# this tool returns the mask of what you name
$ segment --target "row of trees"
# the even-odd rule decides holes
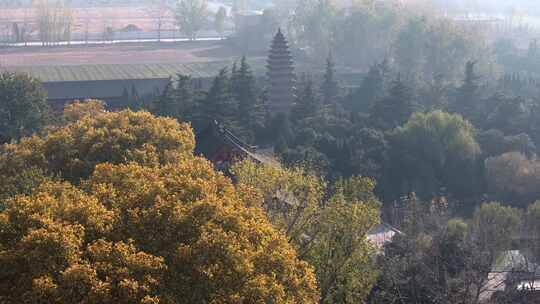
[[[164,26],[168,20],[173,19],[181,32],[189,38],[193,40],[197,37],[198,32],[204,27],[209,25],[209,17],[210,13],[208,9],[206,0],[181,0],[177,1],[165,0],[148,0],[146,11],[153,20],[155,24],[159,42],[161,40],[162,32]],[[213,29],[222,37],[226,29],[228,17],[228,12],[222,5],[213,16]]]
[[[176,79],[172,79],[161,95],[148,105],[148,109],[158,115],[173,117],[181,121],[191,121],[196,131],[206,127],[210,121],[216,120],[232,130],[246,141],[252,142],[264,135],[266,112],[264,105],[264,97],[261,91],[256,85],[256,80],[244,56],[238,64],[233,65],[230,72],[227,68],[222,69],[213,81],[211,88],[206,92],[200,92],[194,91],[191,77],[178,75]]]
[[[467,25],[459,24],[449,19],[421,15],[408,5],[401,5],[394,1],[375,2],[371,1],[357,1],[351,6],[341,10],[333,2],[325,0],[300,0],[288,18],[288,36],[293,45],[301,49],[316,62],[321,62],[330,51],[342,64],[359,68],[367,68],[374,62],[379,62],[386,58],[394,62],[403,79],[409,82],[423,79],[429,83],[444,85],[457,82],[467,59],[479,58],[478,68],[490,73],[498,72],[491,47],[484,38],[480,29],[471,24]]]
[[[79,27],[83,28],[86,42],[90,34],[90,25],[92,21],[87,8],[79,8],[82,12],[77,14],[69,1],[59,0],[41,0],[33,3],[32,10],[34,15],[31,22],[29,16],[21,23],[15,21],[12,25],[12,41],[17,42],[28,42],[32,33],[36,31],[39,39],[44,45],[54,44],[61,41],[71,42],[73,32]],[[162,39],[162,33],[166,26],[176,25],[179,31],[191,39],[195,39],[202,28],[210,26],[210,19],[214,21],[212,27],[222,37],[227,25],[228,12],[224,7],[220,7],[213,17],[209,18],[210,13],[205,0],[182,0],[178,1],[168,0],[146,0],[145,9],[148,16],[154,23],[158,41]],[[115,30],[111,24],[110,20],[104,20],[103,40],[113,40]],[[99,6],[105,4],[102,0],[96,0],[88,4]],[[30,14],[26,10],[25,8],[25,16]]]

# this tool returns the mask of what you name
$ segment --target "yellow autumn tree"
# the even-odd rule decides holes
[[[106,111],[106,106],[104,102],[100,100],[88,99],[83,101],[75,100],[74,102],[66,104],[64,107],[63,115],[64,121],[69,123],[77,121],[87,116],[95,117],[102,114]]]
[[[145,165],[154,165],[175,162],[178,157],[193,154],[195,140],[191,127],[186,123],[179,123],[172,119],[155,117],[149,113],[125,111],[114,113],[104,112],[99,103],[91,102],[90,104],[76,103],[66,108],[64,115],[67,121],[74,120],[64,126],[49,129],[45,136],[36,135],[21,139],[19,143],[3,145],[0,149],[0,199],[18,193],[28,193],[28,190],[43,180],[43,175],[58,177],[76,183],[90,175],[96,164],[106,162],[117,164],[133,161]]]
[[[324,180],[313,175],[307,174],[300,168],[286,169],[277,165],[260,165],[248,160],[244,160],[233,165],[231,171],[238,181],[239,187],[256,190],[260,198],[256,198],[256,203],[260,203],[272,223],[286,234],[290,242],[297,244],[302,244],[306,233],[320,213],[320,207],[322,203],[327,185]]]
[[[338,181],[329,187],[323,179],[307,173],[300,168],[288,168],[254,163],[248,160],[235,163],[231,170],[238,182],[240,188],[252,189],[261,199],[256,199],[252,204],[260,203],[272,223],[285,234],[296,249],[300,258],[314,266],[321,295],[321,303],[363,303],[375,282],[377,274],[373,260],[374,249],[367,239],[367,233],[379,220],[379,203],[373,192],[375,185],[374,181],[365,177],[355,177]]]
[[[43,181],[28,193],[12,196],[4,200],[4,210],[0,212],[0,303],[317,303],[319,299],[314,272],[306,262],[300,260],[285,236],[272,226],[257,203],[257,192],[235,187],[228,178],[215,171],[207,160],[193,155],[193,135],[189,127],[171,120],[155,118],[149,114],[125,111],[117,113],[104,113],[94,117],[85,116],[78,121],[59,128],[42,137],[34,137],[10,146],[1,156],[5,161],[7,152],[10,159],[34,160],[44,172],[58,175]],[[46,153],[49,142],[61,142],[73,152],[57,152],[62,158]],[[110,162],[93,153],[112,143],[119,145],[109,150]],[[74,156],[82,158],[83,167],[74,164]],[[84,168],[84,174],[68,174],[75,169]],[[89,143],[93,150],[74,143]],[[29,142],[38,148],[32,151],[29,147]]]

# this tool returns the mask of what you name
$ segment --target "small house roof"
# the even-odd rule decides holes
[[[480,296],[481,302],[486,302],[492,298],[496,292],[500,292],[505,290],[507,286],[507,282],[512,273],[528,273],[536,276],[540,276],[540,266],[532,262],[519,250],[509,250],[501,253],[497,258],[488,276]],[[530,280],[526,282],[522,281],[518,283],[516,288],[520,289],[531,286],[526,285],[530,284]],[[537,280],[534,280],[534,285],[537,286]]]
[[[522,271],[526,272],[537,273],[540,275],[540,266],[535,263],[530,259],[526,257],[524,253],[519,250],[509,250],[501,253],[496,260],[492,268],[492,272],[503,272]]]
[[[398,234],[402,234],[402,232],[390,225],[385,223],[380,223],[371,228],[368,232],[367,237],[379,250],[383,247],[386,243],[391,241],[394,235]]]

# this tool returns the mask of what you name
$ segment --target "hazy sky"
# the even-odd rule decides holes
[[[510,11],[514,9],[519,9],[524,11],[533,10],[537,10],[540,6],[540,1],[536,0],[432,0],[432,2],[439,6],[447,8],[457,8],[461,10],[470,10],[490,12],[508,13]]]

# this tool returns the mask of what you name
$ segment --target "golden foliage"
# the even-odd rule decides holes
[[[235,188],[227,177],[214,171],[209,162],[193,155],[193,135],[189,127],[167,119],[158,119],[149,114],[125,111],[118,113],[106,113],[96,117],[86,116],[41,138],[34,137],[7,147],[0,157],[2,166],[12,164],[25,166],[27,160],[38,167],[65,177],[68,181],[47,179],[29,193],[17,195],[6,200],[4,209],[0,214],[0,302],[5,303],[317,303],[319,298],[313,269],[305,262],[298,259],[295,251],[283,235],[275,230],[255,201],[258,194],[246,188]],[[115,145],[107,151],[110,160],[98,154]],[[150,162],[133,155],[150,155]],[[74,165],[77,157],[85,166]],[[61,142],[62,149],[52,146]],[[72,174],[73,170],[86,173]],[[83,180],[73,180],[76,175]]]
[[[261,165],[246,160],[235,164],[231,169],[241,189],[249,189],[241,192],[247,193],[254,204],[261,203],[271,222],[286,234],[299,252],[300,257],[314,266],[321,293],[321,303],[363,303],[375,281],[377,274],[374,267],[372,256],[374,251],[367,238],[367,233],[379,220],[379,203],[373,193],[375,182],[367,177],[354,177],[336,182],[329,190],[323,180],[307,173],[298,167],[290,169],[277,166]]]
[[[320,206],[322,205],[326,187],[326,183],[321,179],[317,177],[306,173],[299,168],[287,169],[278,166],[268,165],[260,165],[248,160],[244,160],[233,165],[231,171],[238,181],[239,186],[249,189],[256,189],[259,195],[254,195],[256,201],[262,203],[261,207],[265,210],[272,223],[283,231],[288,236],[290,241],[297,243],[302,241],[305,232],[317,216]],[[261,201],[259,197],[263,198]]]
[[[81,178],[87,178],[92,172],[96,164],[107,162],[117,164],[133,161],[147,165],[154,165],[174,162],[180,158],[192,155],[195,144],[195,140],[191,127],[185,123],[179,123],[175,120],[166,118],[158,118],[146,112],[138,112],[124,111],[116,113],[103,112],[99,115],[97,110],[90,115],[83,115],[77,104],[66,108],[71,117],[75,117],[75,112],[79,113],[82,118],[65,126],[51,130],[44,136],[34,136],[21,139],[20,143],[4,145],[0,150],[0,196],[20,192],[24,192],[24,188],[17,184],[23,179],[20,175],[26,172],[41,171],[47,175],[58,176],[71,182],[77,183]],[[43,179],[38,176],[29,176],[26,183],[35,185],[34,179]],[[98,107],[97,103],[93,103],[87,107],[94,108]]]
[[[514,194],[521,195],[525,197],[538,197],[540,192],[538,186],[540,182],[540,161],[534,158],[530,159],[525,155],[519,152],[510,152],[494,157],[490,157],[485,160],[486,176],[487,184],[490,191],[496,194],[503,195]]]
[[[323,303],[362,303],[368,295],[377,277],[376,266],[373,262],[374,247],[367,239],[367,233],[379,220],[379,211],[374,206],[374,202],[348,201],[343,194],[337,193],[330,198],[317,221],[316,232],[316,237],[312,242],[305,258],[315,267]]]
[[[69,123],[77,121],[81,119],[86,116],[95,117],[102,114],[106,111],[104,102],[99,100],[89,99],[82,101],[77,100],[71,103],[65,105],[63,115],[65,121]]]

